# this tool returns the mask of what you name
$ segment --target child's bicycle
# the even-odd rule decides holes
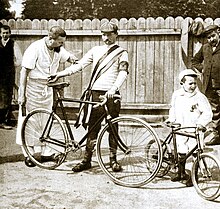
[[[103,100],[99,102],[84,101],[70,98],[63,98],[62,93],[64,88],[70,85],[66,82],[59,83],[51,83],[47,85],[53,87],[56,97],[52,112],[44,109],[37,109],[29,113],[25,118],[22,129],[22,142],[25,150],[32,161],[39,167],[47,169],[54,169],[63,163],[68,153],[71,152],[77,155],[77,151],[83,147],[88,136],[93,129],[104,119],[105,123],[98,137],[96,145],[96,156],[99,164],[104,173],[108,175],[113,182],[122,186],[135,187],[141,186],[151,181],[155,177],[156,173],[160,166],[162,161],[162,149],[160,141],[157,135],[148,123],[141,119],[130,116],[123,116],[112,119],[108,113],[108,109],[106,104],[107,99],[104,95],[102,98]],[[83,136],[79,140],[75,140],[64,106],[63,102],[70,102],[92,104],[94,109],[95,107],[102,106],[106,112],[97,121],[88,133]],[[110,152],[109,133],[112,133],[113,139],[117,145],[117,160],[122,167],[121,172],[113,172],[109,163]],[[151,141],[155,143],[154,149],[156,149],[160,156],[157,161],[154,158],[155,168],[149,171],[147,164],[146,153],[145,151],[147,144]],[[59,106],[62,113],[62,120],[56,113]],[[45,151],[49,151],[50,155],[46,160],[44,155]],[[114,97],[120,98],[119,94]],[[34,148],[34,154],[32,151]]]
[[[200,196],[205,199],[209,200],[213,200],[217,198],[220,194],[220,163],[218,159],[214,156],[209,153],[203,153],[203,145],[199,137],[199,132],[196,127],[180,127],[180,124],[170,123],[165,123],[171,130],[165,140],[161,140],[163,155],[162,163],[160,168],[158,168],[157,177],[163,177],[169,172],[171,168],[178,169],[178,164],[185,161],[192,155],[194,159],[191,175],[193,185]],[[176,135],[186,136],[187,137],[194,138],[197,142],[194,148],[193,148],[186,154],[185,158],[178,159],[176,139]],[[157,161],[158,157],[157,152],[157,146],[155,150],[153,149],[155,144],[152,140],[147,146],[147,154],[148,158],[153,158]],[[151,159],[148,164],[149,168],[153,168],[155,171],[154,166],[153,159]],[[192,130],[189,132],[187,132],[188,129]]]

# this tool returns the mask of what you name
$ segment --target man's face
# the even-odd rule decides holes
[[[117,38],[117,34],[113,32],[102,32],[102,38],[103,42],[107,45],[110,45],[115,43]]]
[[[185,91],[190,93],[194,92],[197,86],[197,78],[190,76],[185,76],[185,82],[182,83],[184,84],[182,84]]]
[[[6,41],[10,36],[11,35],[9,29],[7,29],[1,28],[1,32],[0,35],[3,39],[4,40]]]
[[[59,36],[58,38],[54,39],[50,39],[49,43],[49,47],[54,48],[58,47],[63,46],[66,39],[66,37],[63,37]]]
[[[214,47],[215,46],[218,44],[219,40],[219,32],[216,30],[217,31],[213,31],[207,35],[207,40],[210,44],[210,45]]]

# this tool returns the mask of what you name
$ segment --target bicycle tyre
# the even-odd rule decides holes
[[[122,116],[116,118],[112,120],[112,124],[118,126],[118,134],[120,138],[130,151],[125,153],[118,145],[117,152],[117,159],[118,163],[122,166],[122,170],[118,172],[113,172],[110,166],[109,161],[110,152],[108,134],[109,126],[108,124],[105,125],[101,132],[97,141],[97,146],[96,151],[98,162],[101,168],[106,175],[115,183],[122,186],[131,187],[139,187],[150,182],[157,175],[157,171],[160,167],[162,160],[162,150],[161,146],[160,141],[156,133],[153,129],[148,123],[141,119],[135,117],[129,116]],[[158,159],[157,164],[154,171],[149,171],[147,166],[146,151],[146,146],[150,140],[154,140],[158,147]]]
[[[50,111],[43,109],[36,109],[28,114],[25,119],[23,123],[22,130],[21,135],[22,133],[22,143],[25,151],[32,162],[36,165],[41,168],[48,169],[54,169],[64,162],[67,152],[67,146],[68,142],[66,129],[61,120],[54,112],[50,120],[51,129],[49,130],[48,126],[45,134],[43,136],[43,131],[45,127],[51,113]],[[49,157],[45,155],[46,150],[49,154]]]
[[[156,164],[157,166],[158,151],[156,143],[154,140],[151,140],[147,145],[146,149],[147,157],[148,161],[147,162],[148,169],[153,172],[155,169]],[[169,158],[168,150],[170,150],[169,145],[167,144],[163,144],[163,139],[162,141],[160,138],[161,145],[162,143],[162,161],[161,166],[156,175],[156,177],[162,178],[163,177],[170,171],[171,167],[169,163],[168,164]]]
[[[218,159],[214,156],[210,154],[203,153],[200,157],[200,160],[196,159],[192,167],[192,181],[197,193],[203,198],[207,200],[213,200],[220,196],[220,191],[220,163]],[[204,168],[205,164],[209,170],[209,173],[207,174],[205,167]]]

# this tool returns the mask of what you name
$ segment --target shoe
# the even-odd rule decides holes
[[[189,175],[189,177],[185,184],[186,184],[187,187],[192,187],[193,185],[191,177]]]
[[[220,138],[218,137],[216,137],[214,138],[208,142],[205,143],[206,146],[209,146],[220,145]]]
[[[122,171],[122,167],[121,166],[115,159],[113,160],[110,159],[110,167],[111,167],[113,172],[118,172]]]
[[[75,165],[72,169],[73,172],[80,172],[84,170],[87,170],[91,168],[91,162],[85,161],[83,161]]]
[[[49,156],[41,156],[41,160],[40,160],[42,163],[52,161],[56,161],[57,159],[55,156],[55,154],[53,154]]]
[[[171,176],[171,181],[174,182],[182,180],[181,179],[181,175],[179,175],[178,173],[176,174],[172,177]]]
[[[181,179],[182,180],[189,180],[190,179],[190,175],[189,175],[185,173],[186,174],[182,174]]]
[[[0,123],[0,128],[2,129],[9,130],[10,130],[14,127],[4,124],[6,123],[2,123],[1,125]]]
[[[25,165],[28,167],[35,167],[36,165],[31,161],[29,157],[25,157]]]

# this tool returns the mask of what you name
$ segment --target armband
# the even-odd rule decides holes
[[[128,62],[124,61],[123,61],[119,63],[119,71],[126,71],[128,74],[128,66],[129,66]]]

